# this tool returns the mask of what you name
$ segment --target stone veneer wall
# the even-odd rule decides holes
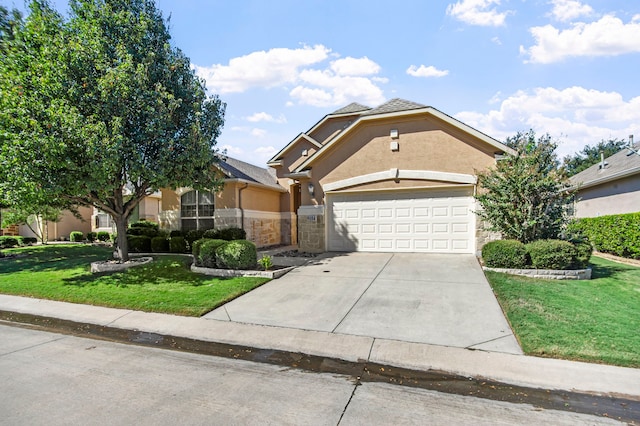
[[[483,221],[476,217],[476,252],[477,256],[480,256],[483,247],[486,243],[497,240],[501,239],[501,233],[493,231],[488,231],[489,224],[485,221]]]
[[[312,253],[319,253],[326,251],[325,238],[325,223],[324,206],[301,206],[298,211],[298,247],[300,251]]]
[[[284,244],[288,245],[292,243],[292,230],[295,226],[295,216],[288,213],[280,213],[249,210],[244,210],[244,224],[242,223],[242,211],[239,209],[216,209],[214,215],[215,228],[219,229],[221,228],[238,227],[245,229],[247,235],[247,239],[254,242],[256,246],[261,247]],[[180,229],[180,224],[179,211],[164,211],[160,213],[161,228],[171,230],[176,229]]]

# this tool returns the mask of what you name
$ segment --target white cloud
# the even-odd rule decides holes
[[[224,153],[224,155],[232,156],[233,157],[237,157],[241,156],[245,153],[244,152],[241,148],[226,144],[220,147]]]
[[[254,87],[271,87],[294,82],[301,67],[309,66],[323,61],[327,59],[331,50],[321,45],[317,45],[312,47],[306,46],[297,49],[275,48],[268,51],[257,51],[241,57],[232,58],[227,65],[215,64],[209,67],[194,66],[196,73],[206,80],[208,89],[213,92],[221,94],[243,92]]]
[[[239,126],[235,126],[230,129],[232,131],[249,134],[255,137],[264,137],[267,133],[267,131],[263,129]]]
[[[528,62],[539,63],[550,63],[560,61],[568,57],[587,56],[612,56],[636,52],[640,52],[640,22],[634,21],[625,24],[618,18],[612,15],[605,15],[600,20],[590,23],[575,23],[570,29],[560,30],[550,25],[539,27],[532,27],[530,31],[535,40],[536,44],[527,49],[520,47],[521,53],[529,56]]]
[[[551,14],[557,21],[568,22],[583,16],[588,16],[594,13],[593,9],[592,7],[577,0],[550,0],[553,7]]]
[[[491,41],[497,45],[502,45],[502,42],[499,37],[496,36],[492,38]]]
[[[331,62],[330,68],[336,75],[347,76],[361,76],[378,74],[381,68],[378,64],[366,57],[358,58],[346,57]]]
[[[261,138],[265,136],[267,133],[268,132],[264,129],[257,128],[253,128],[250,133],[252,136]]]
[[[562,141],[557,152],[561,157],[581,150],[584,145],[596,143],[603,139],[616,138],[625,138],[630,134],[640,134],[640,96],[625,101],[620,93],[612,92],[605,92],[578,87],[572,87],[560,90],[555,88],[547,87],[524,91],[519,91],[499,102],[499,108],[491,110],[487,113],[469,111],[456,114],[457,119],[500,140],[513,135],[518,131],[525,131],[531,128],[539,134],[547,133]]]
[[[389,79],[376,75],[382,70],[379,65],[367,57],[357,58],[349,57],[341,58],[329,49],[321,45],[311,47],[307,46],[297,49],[278,48],[267,51],[254,52],[244,56],[231,59],[228,65],[213,65],[209,67],[194,66],[196,73],[207,80],[207,87],[211,92],[222,93],[244,92],[253,88],[295,87],[287,90],[291,99],[286,101],[286,105],[304,104],[321,107],[343,105],[353,102],[360,102],[368,104],[378,104],[384,102],[383,92],[379,85],[387,83]],[[257,113],[245,118],[253,122],[265,121],[278,122],[287,122],[284,117],[275,118],[266,113]],[[328,57],[337,58],[327,64]]]
[[[447,14],[467,24],[483,26],[500,26],[504,25],[506,17],[511,11],[499,12],[493,5],[500,6],[500,0],[462,0],[448,5],[446,11]]]
[[[276,118],[269,114],[265,112],[258,112],[251,115],[252,116],[245,117],[246,120],[250,122],[263,122],[282,123],[287,123],[286,117],[282,114],[277,118]]]
[[[298,102],[298,103],[321,107],[345,105],[351,102],[360,102],[366,105],[376,105],[382,103],[385,99],[381,88],[376,85],[371,78],[363,77],[338,75],[331,70],[318,70],[309,69],[301,71],[299,77],[302,83],[290,91],[290,96]]]
[[[406,73],[412,76],[417,77],[441,77],[445,76],[449,74],[449,70],[439,70],[433,66],[429,66],[421,65],[417,68],[415,65],[411,65],[406,71]]]

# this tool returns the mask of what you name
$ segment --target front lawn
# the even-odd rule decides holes
[[[190,258],[177,255],[157,256],[151,263],[129,269],[123,272],[104,274],[92,274],[89,270],[91,261],[105,260],[111,256],[112,248],[87,245],[60,245],[56,244],[5,250],[5,254],[20,254],[20,257],[0,260],[0,293],[70,302],[163,313],[193,316],[200,316],[228,301],[268,281],[263,278],[215,278],[193,273],[189,270]]]
[[[534,279],[487,271],[487,277],[525,353],[531,355],[603,363],[631,367],[640,367],[640,268],[617,263],[592,256],[593,279],[584,281],[562,281]]]

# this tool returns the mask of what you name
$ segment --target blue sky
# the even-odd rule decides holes
[[[500,140],[531,127],[538,133],[548,133],[560,141],[559,156],[579,151],[583,146],[611,138],[627,139],[631,133],[640,139],[640,2],[625,0],[356,0],[233,0],[155,0],[166,17],[171,16],[170,25],[173,43],[189,56],[198,74],[206,79],[209,92],[218,94],[227,104],[226,123],[218,144],[231,156],[262,166],[272,155],[327,114],[354,101],[373,107],[397,97],[434,107]],[[67,0],[51,1],[59,11],[67,10]],[[22,7],[22,1],[0,0],[1,5]]]

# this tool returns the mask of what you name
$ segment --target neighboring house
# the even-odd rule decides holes
[[[91,224],[90,220],[92,209],[88,207],[80,207],[78,211],[80,218],[68,211],[63,211],[60,216],[60,220],[56,222],[48,221],[32,224],[33,229],[42,229],[46,240],[50,241],[63,240],[69,240],[71,231],[79,231],[85,234],[91,231]],[[35,237],[41,239],[26,225],[15,225],[4,229],[0,235],[18,235],[26,237]]]
[[[279,183],[289,191],[282,198],[281,210],[297,216],[298,247],[304,251],[387,251],[453,253],[476,253],[486,234],[480,231],[474,211],[477,207],[473,196],[477,189],[477,172],[493,166],[499,156],[512,150],[498,141],[431,107],[400,99],[393,99],[375,109],[353,103],[326,116],[305,133],[301,133],[271,159],[267,164],[276,169]]]
[[[570,178],[572,188],[578,190],[574,207],[574,214],[576,218],[593,217],[607,215],[640,212],[640,157],[637,153],[640,148],[637,144],[633,149],[625,148],[620,151]]]

